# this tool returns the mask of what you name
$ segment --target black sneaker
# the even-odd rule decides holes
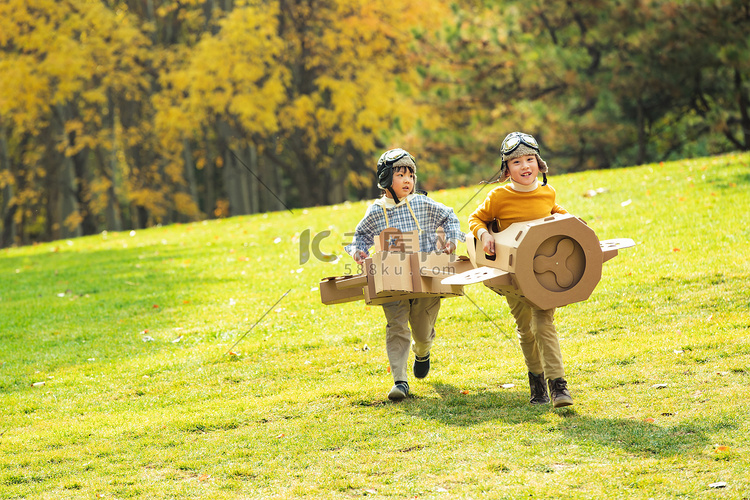
[[[545,383],[544,374],[535,375],[529,371],[528,375],[530,387],[530,404],[548,404],[550,401]]]
[[[572,397],[567,387],[567,381],[563,378],[558,378],[553,380],[548,381],[550,395],[555,408],[573,405]]]
[[[392,401],[400,401],[407,397],[409,393],[409,387],[407,381],[397,381],[388,394],[388,399]]]
[[[422,357],[416,355],[415,358],[413,369],[414,376],[418,379],[422,379],[426,377],[429,372],[430,368],[430,353]]]

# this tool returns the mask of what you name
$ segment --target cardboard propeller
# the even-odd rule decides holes
[[[375,250],[371,256],[365,260],[362,273],[356,275],[338,276],[323,278],[319,285],[321,300],[324,304],[335,304],[359,300],[364,300],[367,305],[375,305],[398,300],[433,296],[450,297],[463,295],[463,285],[443,284],[441,279],[472,269],[473,266],[468,257],[442,253],[428,253],[419,251],[418,231],[404,232],[394,228],[385,228],[375,240]],[[440,230],[437,238],[444,240],[444,236]]]
[[[532,221],[512,224],[500,233],[490,232],[495,241],[495,255],[489,256],[484,253],[482,244],[469,233],[466,242],[470,260],[475,269],[443,279],[442,283],[448,285],[466,285],[480,282],[498,294],[515,296],[539,309],[550,309],[585,300],[589,297],[601,278],[602,264],[618,254],[619,249],[635,246],[634,240],[625,238],[599,241],[594,231],[578,218],[569,214],[554,214],[549,217]]]

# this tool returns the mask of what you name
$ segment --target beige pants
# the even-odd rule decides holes
[[[505,296],[517,325],[517,332],[528,370],[532,373],[537,375],[543,372],[546,379],[555,379],[564,376],[563,362],[558,338],[554,323],[554,309],[544,310],[533,308],[520,300],[510,296]]]
[[[408,381],[407,368],[410,346],[417,356],[424,356],[430,352],[435,336],[435,331],[434,327],[440,307],[440,297],[427,297],[390,302],[382,304],[387,322],[386,329],[386,349],[394,382],[401,381]]]

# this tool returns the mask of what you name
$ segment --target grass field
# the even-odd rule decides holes
[[[466,286],[467,296],[443,300],[430,375],[422,381],[410,380],[413,397],[396,405],[385,400],[391,381],[385,352],[383,310],[358,303],[323,306],[316,286],[322,277],[351,273],[353,264],[341,247],[368,206],[362,202],[101,235],[0,251],[0,498],[58,499],[71,498],[489,498],[667,498],[750,499],[750,215],[750,154],[549,177],[563,207],[586,220],[601,239],[630,237],[638,244],[605,264],[601,281],[588,301],[560,308],[555,316],[575,406],[558,410],[529,406],[526,372],[505,301],[481,285]],[[432,197],[455,208],[466,231],[468,215],[485,196],[476,186],[431,193]],[[342,257],[337,262],[301,261],[308,238],[320,234],[320,252]],[[600,187],[604,190],[591,198],[583,194]]]

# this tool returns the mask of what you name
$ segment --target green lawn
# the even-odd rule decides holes
[[[376,498],[750,498],[750,215],[750,154],[737,154],[623,169],[549,176],[563,207],[586,220],[601,239],[629,237],[638,243],[604,265],[602,280],[587,301],[560,308],[555,316],[575,406],[559,410],[529,406],[526,371],[505,300],[478,284],[465,287],[468,296],[443,300],[430,375],[422,381],[410,380],[413,397],[396,405],[385,400],[391,381],[384,346],[384,320],[381,308],[357,303],[323,306],[316,286],[322,277],[351,273],[355,266],[341,248],[369,203],[362,202],[101,235],[0,251],[0,498],[346,498],[368,496]],[[320,251],[342,257],[338,262],[300,261],[300,242],[326,231]],[[459,210],[479,189],[475,186],[431,193],[432,197]],[[459,212],[463,230],[486,189]],[[590,198],[583,193],[600,188],[606,190]]]

